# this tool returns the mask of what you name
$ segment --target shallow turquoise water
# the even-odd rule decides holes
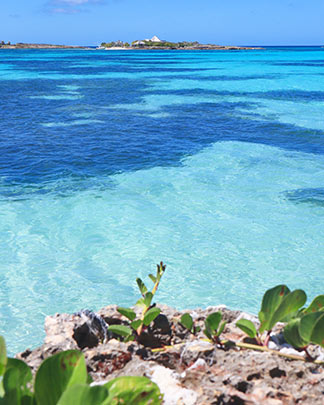
[[[324,192],[324,48],[270,48],[262,51],[229,52],[1,51],[0,56],[0,280],[0,328],[12,353],[42,342],[44,317],[55,312],[73,312],[83,308],[97,309],[107,304],[133,305],[137,297],[136,276],[146,277],[162,259],[168,266],[157,297],[158,301],[182,308],[222,304],[256,313],[264,290],[282,281],[292,288],[303,287],[310,297],[323,292]]]

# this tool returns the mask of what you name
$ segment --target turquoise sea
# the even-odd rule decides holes
[[[310,298],[324,290],[324,48],[303,48],[272,48],[250,51],[164,51],[0,50],[0,334],[5,335],[11,354],[42,343],[44,317],[55,312],[75,312],[82,308],[97,309],[108,304],[132,305],[138,297],[135,277],[146,277],[162,259],[168,266],[157,296],[157,301],[181,308],[222,304],[256,313],[264,291],[279,283],[286,283],[291,288],[304,288]]]

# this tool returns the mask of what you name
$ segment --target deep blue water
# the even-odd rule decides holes
[[[324,188],[324,49],[317,47],[292,48],[270,47],[264,50],[224,52],[202,51],[90,51],[0,50],[0,249],[2,261],[0,268],[0,326],[12,351],[39,344],[42,338],[41,326],[45,315],[63,311],[76,311],[83,307],[95,309],[109,303],[132,304],[137,299],[135,276],[148,274],[162,258],[169,266],[158,297],[160,301],[179,307],[224,304],[256,312],[264,290],[279,282],[286,282],[291,287],[304,287],[310,296],[323,292]]]

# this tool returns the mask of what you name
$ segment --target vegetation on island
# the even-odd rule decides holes
[[[186,41],[176,42],[166,41],[138,40],[132,41],[131,44],[118,40],[119,41],[102,42],[100,46],[102,48],[142,48],[150,48],[177,49],[194,48],[202,45],[196,41],[190,42]]]
[[[233,50],[256,49],[262,49],[262,48],[231,46],[226,46],[211,44],[202,44],[197,41],[184,41],[176,42],[161,40],[155,36],[150,39],[138,40],[132,41],[131,44],[119,40],[110,42],[102,42],[99,49],[109,49],[114,48],[131,49],[162,50]]]

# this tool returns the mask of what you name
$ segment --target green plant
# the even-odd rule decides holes
[[[75,350],[61,352],[50,357],[43,361],[36,374],[34,385],[31,371],[27,364],[17,359],[7,358],[4,339],[0,335],[0,405],[87,405],[115,405],[122,404],[157,405],[162,403],[162,396],[157,385],[145,377],[118,377],[101,386],[89,386],[92,380],[88,374],[83,353]]]
[[[153,291],[148,291],[147,287],[141,279],[137,277],[136,281],[142,297],[134,304],[141,309],[139,317],[133,309],[129,308],[118,307],[117,310],[130,321],[130,326],[122,325],[110,325],[108,330],[125,338],[125,341],[133,340],[141,335],[143,329],[148,327],[160,313],[160,309],[152,305],[152,301],[160,282],[161,278],[164,273],[166,266],[161,262],[157,267],[156,275],[155,276],[151,274],[149,276],[154,284],[152,290]],[[133,335],[133,331],[135,332],[135,336]]]
[[[207,337],[208,338],[212,340],[216,343],[218,344],[222,344],[219,338],[225,327],[226,323],[226,321],[221,322],[222,318],[222,314],[218,311],[209,315],[208,316],[205,321],[205,328],[204,333]]]
[[[308,358],[312,359],[307,349],[308,349],[309,344],[313,343],[324,347],[324,294],[316,297],[308,307],[299,311],[293,319],[288,322],[284,329],[284,336],[286,341],[298,350],[304,350]]]
[[[200,331],[202,329],[198,326],[196,326],[195,327],[194,322],[190,314],[188,313],[186,313],[182,315],[180,320],[180,324],[184,327],[191,333],[194,335]]]
[[[240,320],[235,324],[250,337],[256,339],[258,344],[268,346],[271,332],[274,326],[279,322],[287,322],[294,318],[298,312],[298,310],[305,304],[307,296],[303,290],[295,290],[291,292],[286,285],[279,285],[266,291],[263,297],[260,311],[258,315],[260,322],[259,330],[256,329],[254,323],[245,319]],[[263,343],[261,338],[262,334],[266,331],[267,333]]]

